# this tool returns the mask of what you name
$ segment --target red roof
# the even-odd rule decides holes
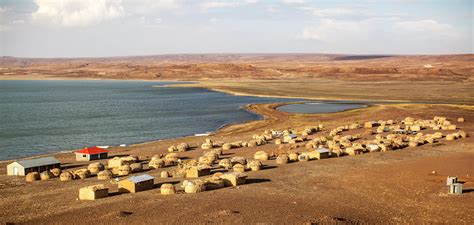
[[[107,150],[93,146],[94,147],[90,147],[79,150],[74,153],[90,154],[88,155],[95,154],[106,153],[109,151]]]

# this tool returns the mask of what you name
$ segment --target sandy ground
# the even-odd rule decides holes
[[[357,100],[368,101],[401,102],[465,104],[474,105],[474,82],[424,81],[416,81],[412,82],[400,81],[385,81],[373,82],[334,80],[317,80],[313,79],[305,80],[285,80],[277,79],[269,81],[267,80],[245,80],[239,79],[237,80],[200,81],[190,84],[178,84],[169,86],[182,87],[200,87],[223,92],[235,95],[241,95],[265,97],[273,97],[300,98],[318,100]]]
[[[78,189],[84,186],[102,183],[111,188],[111,192],[116,192],[116,185],[106,181],[99,181],[94,177],[66,182],[55,180],[27,183],[21,178],[5,176],[5,163],[0,163],[0,223],[9,222],[31,224],[89,224],[98,222],[108,224],[143,224],[158,223],[189,224],[217,223],[232,224],[276,224],[287,223],[296,224],[329,223],[430,223],[470,224],[474,219],[474,142],[472,137],[448,142],[444,140],[437,144],[380,153],[373,153],[282,165],[276,165],[274,160],[265,162],[266,170],[248,173],[249,177],[248,184],[232,188],[227,188],[195,194],[180,194],[165,196],[159,195],[159,186],[165,182],[180,182],[178,178],[155,178],[156,188],[142,193],[117,195],[94,201],[77,201]],[[357,121],[361,122],[376,119],[402,119],[407,116],[428,119],[436,115],[446,116],[452,120],[460,116],[466,119],[466,123],[456,123],[458,127],[472,134],[474,130],[474,115],[472,107],[440,105],[383,105],[337,113],[314,115],[299,115],[275,111],[276,104],[264,105],[252,105],[250,109],[263,115],[267,119],[225,127],[210,137],[216,141],[250,140],[252,135],[267,129],[297,128],[322,123],[326,126],[325,131],[314,135],[327,135],[328,129]],[[184,137],[184,138],[147,143],[125,148],[113,148],[110,155],[136,154],[145,160],[155,154],[165,153],[169,145],[185,141],[195,146],[203,142],[204,137]],[[261,150],[272,152],[287,151],[272,144],[262,146],[228,150],[223,157],[241,156],[252,157],[254,152]],[[446,179],[447,175],[458,176],[464,183],[465,193],[460,196],[447,195]],[[66,167],[77,169],[85,164],[73,162],[73,154],[56,154]],[[195,148],[179,156],[195,159],[202,154],[202,150]],[[146,171],[153,176],[159,177],[160,172],[171,168]],[[301,146],[297,151],[304,150]]]
[[[248,184],[240,186],[193,194],[160,195],[159,188],[163,182],[179,183],[183,178],[158,178],[162,170],[170,170],[174,167],[143,172],[156,176],[155,189],[135,194],[116,194],[117,186],[109,181],[98,181],[96,177],[66,182],[54,180],[28,183],[21,177],[5,176],[7,162],[0,162],[0,223],[43,224],[164,224],[302,224],[325,223],[429,223],[472,224],[474,220],[474,140],[472,136],[474,129],[474,76],[473,55],[419,56],[365,56],[302,54],[209,54],[205,55],[166,55],[162,56],[66,59],[23,59],[7,57],[0,57],[0,80],[87,79],[150,80],[183,80],[200,82],[189,86],[207,88],[238,95],[290,97],[313,99],[338,99],[450,103],[445,105],[420,105],[398,104],[380,105],[337,113],[310,115],[292,114],[276,111],[278,104],[252,105],[249,109],[262,115],[264,120],[226,126],[211,136],[212,140],[225,141],[250,140],[253,134],[261,133],[266,129],[300,128],[321,123],[325,125],[325,130],[312,136],[327,135],[330,129],[341,125],[372,120],[402,119],[408,116],[428,120],[436,116],[445,116],[453,121],[458,117],[465,117],[466,123],[455,123],[461,129],[471,134],[468,138],[400,150],[277,165],[274,160],[266,161],[264,171],[248,172]],[[169,146],[184,142],[190,143],[193,149],[179,155],[184,158],[197,158],[204,152],[198,147],[206,137],[185,137],[176,139],[145,143],[123,148],[111,148],[111,157],[132,154],[138,155],[145,162],[154,155],[164,153]],[[95,201],[77,201],[79,188],[96,184],[103,184],[109,187],[113,196]],[[251,158],[256,151],[287,152],[288,146],[281,148],[272,143],[263,146],[234,149],[225,152],[224,157],[242,156]],[[460,196],[447,195],[446,176],[457,176],[464,184],[465,193]],[[64,169],[69,170],[87,167],[87,163],[76,163],[72,152],[54,155],[63,162]],[[294,151],[304,151],[303,143]],[[362,129],[346,133],[363,133]],[[366,135],[362,139],[374,138]]]

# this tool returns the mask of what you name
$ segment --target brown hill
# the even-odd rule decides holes
[[[291,78],[377,81],[397,80],[424,81],[451,81],[464,82],[473,80],[474,68],[474,55],[444,55],[436,56],[426,55],[412,56],[390,55],[350,55],[328,54],[217,54],[187,55],[166,55],[100,58],[53,58],[45,59],[4,57],[0,58],[0,76],[15,78],[20,78],[26,75],[49,76],[67,78],[127,79],[144,79],[151,80],[160,79],[189,80],[237,78],[254,79],[274,79]]]

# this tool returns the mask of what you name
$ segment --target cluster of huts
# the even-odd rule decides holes
[[[127,178],[118,181],[118,191],[123,192],[138,192],[154,188],[154,177],[147,174],[125,177],[132,173],[139,173],[144,171],[144,165],[149,169],[172,168],[161,172],[160,178],[174,177],[187,179],[179,184],[163,183],[160,188],[161,194],[173,194],[178,192],[195,193],[243,184],[247,181],[245,171],[258,171],[262,169],[266,160],[275,160],[275,164],[284,164],[293,162],[314,160],[347,155],[356,155],[368,152],[386,151],[435,143],[444,138],[448,141],[467,137],[466,133],[460,130],[444,117],[435,117],[429,120],[415,119],[408,117],[400,121],[389,120],[383,121],[369,121],[363,124],[357,123],[337,127],[330,130],[328,135],[314,135],[324,129],[323,125],[312,126],[299,130],[266,130],[261,134],[254,134],[250,140],[229,142],[215,141],[207,139],[200,146],[203,151],[202,155],[196,159],[181,160],[178,153],[190,150],[190,144],[182,143],[176,146],[169,146],[167,154],[157,155],[146,161],[140,159],[136,156],[115,157],[108,160],[106,165],[99,162],[91,163],[86,168],[68,171],[61,171],[60,162],[53,157],[18,161],[8,165],[8,175],[26,175],[26,181],[47,180],[57,176],[62,181],[77,179],[84,179],[95,175],[98,180],[105,180],[121,177]],[[261,151],[257,151],[252,159],[241,157],[223,157],[223,152],[232,149],[259,146],[273,143],[279,146],[277,153]],[[80,150],[75,152],[77,161],[87,161],[108,158],[107,150],[95,147]],[[108,196],[108,188],[104,185],[94,185],[79,189],[79,198],[87,200],[100,198]],[[362,133],[344,135],[345,131],[365,129]],[[301,145],[306,149],[302,151],[296,151]],[[454,132],[445,135],[441,130]],[[465,122],[460,117],[457,122]],[[377,134],[372,138],[361,138],[371,136]]]

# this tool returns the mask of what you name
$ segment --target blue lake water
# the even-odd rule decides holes
[[[310,102],[312,103],[298,104],[290,104],[276,108],[281,111],[293,113],[308,114],[327,113],[343,111],[352,109],[361,108],[367,107],[367,105],[360,103],[348,103],[328,102]]]
[[[87,146],[129,144],[182,136],[213,131],[226,124],[258,119],[257,115],[250,113],[240,107],[247,104],[292,101],[296,100],[235,96],[199,88],[152,87],[168,83],[161,82],[119,81],[0,81],[0,160],[10,159],[39,154],[82,148]],[[338,111],[338,107],[330,109]]]

